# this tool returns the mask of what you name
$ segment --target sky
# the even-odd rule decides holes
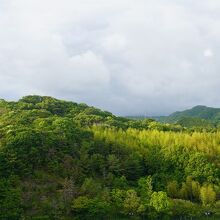
[[[93,0],[0,0],[0,97],[9,100],[16,100],[26,95],[34,94],[52,96],[58,98],[92,105],[119,115],[165,115],[197,105],[220,107],[220,0]]]

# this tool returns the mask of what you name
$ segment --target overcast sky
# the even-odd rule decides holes
[[[0,0],[0,97],[10,100],[15,100],[25,95],[32,94],[48,95],[63,99],[86,103],[112,112],[119,115],[135,115],[139,114],[156,115],[163,115],[200,104],[220,107],[220,0],[214,0],[62,0]]]

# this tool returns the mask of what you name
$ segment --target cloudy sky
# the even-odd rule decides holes
[[[25,95],[36,94],[54,96],[58,98],[82,102],[108,110],[119,115],[135,115],[139,114],[156,115],[163,115],[200,104],[220,107],[220,0],[214,0],[77,0],[0,0],[0,97],[10,100],[15,100]]]

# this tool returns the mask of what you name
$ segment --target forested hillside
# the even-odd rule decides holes
[[[181,118],[182,117],[195,117],[208,120],[219,120],[220,118],[220,108],[215,108],[203,106],[199,105],[200,106],[196,106],[191,109],[186,110],[174,113],[169,116],[170,120],[177,120]]]
[[[151,118],[155,119],[157,121],[164,123],[177,124],[187,128],[194,129],[198,130],[203,128],[211,130],[218,129],[220,126],[220,108],[215,108],[200,105],[193,107],[193,108],[182,111],[178,111],[173,113],[168,116],[152,116]],[[133,119],[137,119],[142,120],[150,117],[142,116],[128,116],[127,118]]]
[[[135,120],[115,116],[108,112],[82,104],[59,100],[51,97],[27,96],[15,102],[0,101],[0,219],[5,220],[30,219],[46,220],[53,219],[65,220],[72,219],[173,219],[194,218],[200,219],[209,214],[214,216],[218,219],[220,215],[220,133],[217,128],[187,129],[180,125],[174,124],[162,124],[151,119]]]
[[[215,108],[199,105],[190,109],[182,111],[175,112],[170,115],[166,117],[159,117],[155,119],[161,122],[172,123],[176,123],[189,128],[196,127],[207,127],[212,128],[219,127],[220,121],[220,108]]]

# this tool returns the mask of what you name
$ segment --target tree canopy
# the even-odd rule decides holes
[[[202,217],[207,210],[219,215],[220,181],[220,132],[216,129],[188,129],[183,126],[175,124],[163,124],[151,119],[138,120],[118,117],[109,112],[82,104],[57,99],[45,96],[26,96],[16,102],[0,101],[0,219],[67,219],[115,219],[126,218],[159,219],[177,217]]]

